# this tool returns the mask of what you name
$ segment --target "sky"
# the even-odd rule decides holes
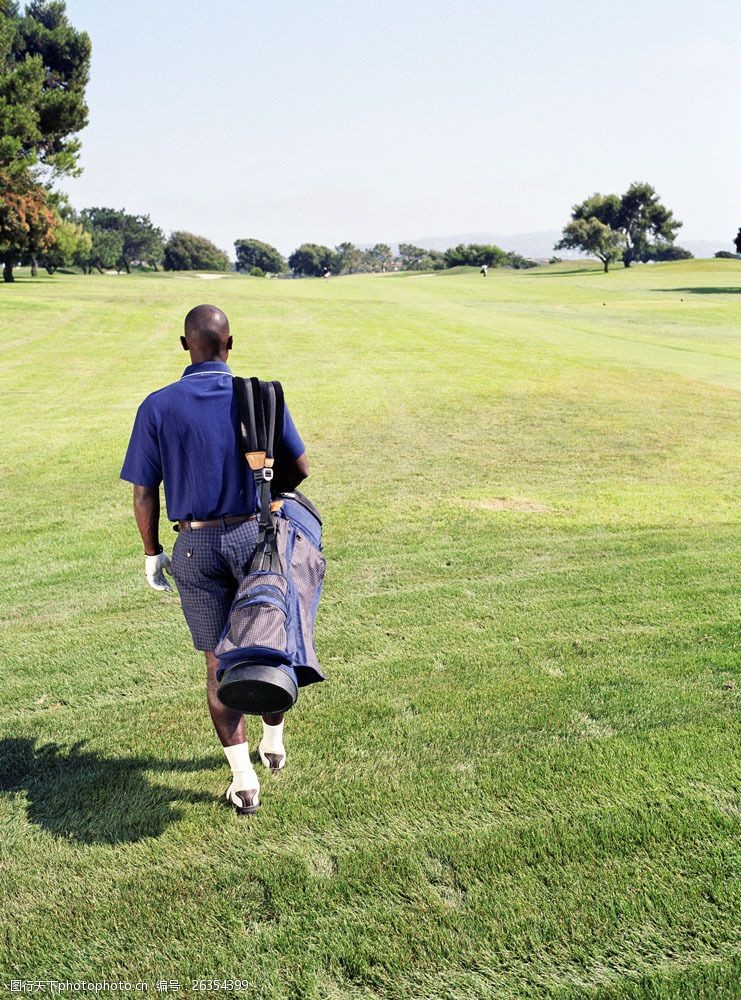
[[[334,246],[344,240],[365,244],[472,232],[521,233],[563,227],[572,205],[594,192],[623,192],[633,180],[648,180],[684,225],[677,238],[729,240],[741,224],[741,129],[739,125],[738,51],[741,44],[741,3],[735,0],[631,0],[607,6],[588,0],[343,0],[262,0],[125,0],[66,0],[70,22],[91,34],[93,53],[89,88],[90,125],[81,133],[83,174],[62,184],[77,208],[104,205],[147,214],[167,232],[182,229],[204,235],[231,253],[235,238],[261,238],[287,253],[305,240]]]

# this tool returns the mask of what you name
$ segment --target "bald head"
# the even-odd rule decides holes
[[[194,363],[213,360],[221,360],[225,361],[232,346],[232,338],[230,334],[228,319],[222,310],[212,305],[202,304],[191,309],[185,317],[184,326],[184,336],[180,338],[183,348],[189,351]]]

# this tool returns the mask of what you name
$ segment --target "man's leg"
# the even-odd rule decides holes
[[[258,523],[253,520],[229,528],[222,538],[222,555],[229,563],[234,583],[228,602],[224,605],[222,625],[226,622],[233,597],[245,579],[245,567],[249,566],[257,544],[258,534]],[[283,743],[283,729],[284,713],[263,714],[263,734],[258,749],[262,763],[272,770],[278,770],[285,766],[286,753]],[[245,740],[243,725],[238,731],[232,728],[237,724],[232,718],[238,714],[221,707],[216,694],[215,659],[211,653],[214,662],[209,668],[209,705],[216,729],[223,743],[222,725],[228,735],[233,732],[241,734],[239,738]],[[265,755],[270,753],[272,760]]]
[[[258,749],[262,763],[272,771],[277,771],[285,768],[286,758],[286,752],[283,740],[283,733],[284,713],[276,713],[262,716],[263,726],[263,734]]]
[[[220,741],[224,747],[245,743],[245,728],[243,715],[222,704],[216,693],[218,685],[216,675],[218,660],[213,652],[205,652],[207,668],[207,698],[210,715]]]
[[[218,659],[213,652],[205,652],[207,668],[207,698],[210,715],[218,736],[223,746],[229,746],[245,742],[245,733],[244,718],[242,714],[226,707],[219,699],[216,692],[218,685],[216,678],[216,672],[218,665]],[[264,732],[270,736],[270,730],[277,730],[279,726],[282,740],[282,726],[284,721],[285,713],[263,714]],[[269,727],[266,733],[265,727]]]
[[[207,698],[210,715],[232,771],[233,780],[226,793],[227,800],[234,806],[239,814],[249,814],[255,812],[259,807],[259,782],[249,755],[249,749],[246,739],[244,719],[241,713],[233,711],[222,704],[218,698],[216,674],[218,660],[213,652],[205,652],[207,671]]]

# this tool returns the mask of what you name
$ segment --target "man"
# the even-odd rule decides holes
[[[149,395],[139,407],[120,478],[134,484],[134,515],[144,546],[146,580],[156,590],[173,590],[163,574],[169,571],[177,583],[182,607],[196,649],[204,651],[207,671],[207,700],[211,718],[233,774],[225,796],[241,816],[253,813],[259,808],[259,780],[251,762],[243,716],[221,704],[216,693],[217,659],[213,651],[226,623],[231,603],[257,541],[257,501],[253,478],[240,447],[236,401],[227,359],[233,343],[226,314],[212,305],[198,305],[186,315],[181,344],[192,360],[179,380]],[[276,456],[273,484],[274,492],[294,489],[309,473],[304,446],[286,406],[281,444]],[[261,762],[272,771],[283,769],[286,759],[283,735],[283,714],[263,716],[263,730],[258,749]],[[164,485],[167,513],[178,533],[171,562],[159,541],[160,483]]]

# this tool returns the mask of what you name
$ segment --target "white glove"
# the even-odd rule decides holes
[[[163,551],[154,555],[145,555],[145,573],[148,584],[156,590],[173,592],[171,584],[165,579],[164,571],[167,571],[171,576],[171,564],[168,555]]]

